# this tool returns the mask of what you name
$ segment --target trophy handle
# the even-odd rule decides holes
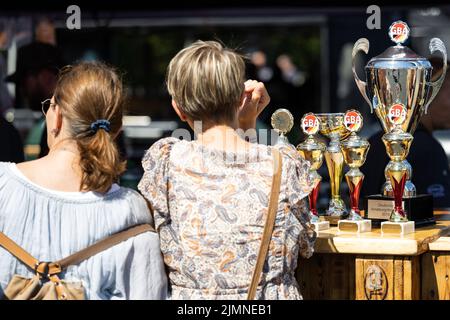
[[[352,52],[352,69],[354,77],[356,84],[360,91],[362,95],[370,107],[371,113],[373,113],[373,109],[372,104],[366,92],[367,84],[366,82],[361,80],[358,76],[355,69],[355,60],[356,54],[360,51],[364,51],[365,54],[367,54],[369,50],[369,41],[365,38],[361,38],[357,40],[357,41],[354,45]]]
[[[443,65],[442,72],[439,78],[435,81],[431,81],[427,83],[431,88],[431,94],[429,99],[425,107],[425,114],[426,114],[429,106],[439,91],[445,78],[446,73],[447,69],[447,53],[446,48],[443,42],[438,38],[432,38],[429,45],[429,49],[431,54],[437,51],[441,53],[443,58]]]

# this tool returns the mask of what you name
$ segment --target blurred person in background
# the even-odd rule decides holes
[[[6,73],[6,62],[2,50],[6,47],[7,39],[7,34],[4,23],[0,22],[0,112],[0,161],[7,162],[16,162],[16,163],[24,161],[24,157],[23,144],[19,133],[13,125],[5,119],[3,115],[4,111],[10,109],[12,106],[12,99],[10,96],[4,80]]]
[[[260,50],[256,50],[251,53],[249,61],[246,68],[246,77],[249,79],[254,79],[258,81],[263,82],[268,89],[271,93],[272,105],[277,104],[282,97],[281,90],[279,84],[274,77],[275,75],[274,67],[269,64],[267,60],[267,55],[264,51]],[[275,110],[269,105],[268,108],[264,109],[258,119],[259,124],[258,127],[262,126],[266,127],[271,128],[270,122],[270,118],[272,114]]]
[[[254,66],[255,68],[254,73],[255,71],[255,79],[259,79],[257,80],[266,83],[271,81],[274,75],[274,73],[273,68],[268,65],[267,60],[267,56],[265,52],[261,51],[256,51],[251,54],[251,62]]]
[[[5,22],[0,21],[0,113],[3,114],[7,110],[13,107],[13,100],[9,93],[5,80],[7,69],[6,56],[6,52],[8,40],[8,35]]]
[[[293,62],[290,56],[286,54],[281,54],[283,55],[278,56],[276,60],[276,64],[280,70],[282,79],[287,83],[288,83],[294,87],[301,87],[305,83],[306,79],[306,74],[298,69],[296,65]]]
[[[19,133],[17,129],[0,114],[0,162],[11,162],[18,163],[24,161],[24,150],[22,140]]]
[[[281,83],[285,98],[285,107],[291,111],[295,119],[300,119],[309,107],[303,104],[304,100],[302,98],[304,92],[302,87],[305,85],[307,79],[307,75],[296,66],[289,55],[285,54],[280,54],[276,60],[276,73]]]
[[[51,97],[55,88],[59,70],[65,65],[60,52],[58,48],[50,44],[35,41],[18,49],[15,72],[7,77],[6,81],[15,83],[16,87],[16,108],[23,108],[40,113],[42,107],[41,102]],[[29,132],[40,134],[40,136],[27,138],[27,140],[38,140],[33,144],[39,144],[40,148],[39,157],[45,156],[48,152],[47,140],[44,119],[42,118],[36,125],[37,129],[33,129]]]
[[[14,73],[6,77],[6,81],[15,83],[17,89],[16,104],[16,108],[28,108],[34,111],[41,111],[41,102],[51,96],[55,88],[58,72],[65,64],[58,48],[52,45],[35,41],[18,49],[16,64],[16,69]]]
[[[411,179],[417,190],[417,194],[432,194],[435,208],[450,208],[450,177],[449,162],[442,146],[432,134],[433,130],[446,130],[450,129],[450,73],[447,69],[446,77],[440,90],[428,108],[428,113],[423,115],[414,134],[414,138],[407,159],[411,165],[413,170]],[[384,132],[380,131],[372,136],[369,140],[371,145],[365,165],[360,168],[365,175],[365,180],[361,192],[362,197],[375,194],[380,194],[381,188],[385,181],[384,170],[389,160],[382,139]],[[441,59],[431,58],[430,61],[433,67],[433,80],[440,76],[442,69],[442,63]]]
[[[37,22],[35,33],[35,41],[18,49],[16,64],[16,71],[5,79],[16,84],[16,92],[18,95],[16,98],[16,108],[27,108],[31,110],[40,112],[42,107],[41,102],[52,96],[56,84],[58,72],[66,63],[63,58],[61,50],[56,45],[56,38],[54,26],[51,20],[45,17],[40,17]],[[47,143],[47,131],[45,128],[45,120],[43,117],[30,132],[32,134],[39,133],[39,158],[48,154],[49,150]],[[123,133],[124,132],[120,132],[117,138],[120,153],[123,159],[126,159],[126,150]],[[30,136],[26,139],[31,143],[37,138]]]
[[[43,17],[39,18],[36,24],[35,31],[35,39],[37,42],[49,44],[55,46],[57,45],[56,38],[56,33],[54,24],[52,20],[46,17]]]

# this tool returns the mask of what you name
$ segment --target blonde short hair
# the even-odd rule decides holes
[[[168,91],[180,110],[187,116],[193,120],[211,121],[217,123],[223,121],[234,121],[244,90],[245,66],[243,57],[232,50],[224,47],[216,41],[197,41],[180,51],[170,62],[167,72],[167,85]]]

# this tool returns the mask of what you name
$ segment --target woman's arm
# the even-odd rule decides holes
[[[112,293],[111,299],[142,300],[154,300],[167,299],[167,277],[159,244],[159,238],[157,234],[153,232],[147,232],[130,239],[114,248],[115,264],[115,278],[108,291]]]
[[[245,131],[249,129],[255,129],[256,125],[256,120],[259,115],[263,110],[270,102],[270,97],[263,83],[253,80],[247,80],[245,83],[244,95],[242,103],[238,110],[238,114],[239,128]]]

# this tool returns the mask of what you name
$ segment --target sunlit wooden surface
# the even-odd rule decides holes
[[[427,251],[430,244],[442,237],[450,234],[450,212],[444,212],[440,211],[435,213],[437,221],[435,225],[419,228],[413,233],[404,236],[388,234],[382,235],[380,228],[373,228],[371,232],[358,234],[350,233],[340,233],[336,227],[333,227],[328,230],[322,231],[318,233],[315,249],[317,253],[343,253],[366,254],[412,255],[418,255]]]
[[[318,234],[314,255],[309,259],[300,259],[297,273],[297,277],[303,297],[307,299],[406,300],[431,299],[450,300],[450,211],[435,211],[436,225],[416,229],[415,233],[404,236],[390,235],[382,235],[379,228],[375,228],[369,233],[359,234],[340,234],[336,227]]]

